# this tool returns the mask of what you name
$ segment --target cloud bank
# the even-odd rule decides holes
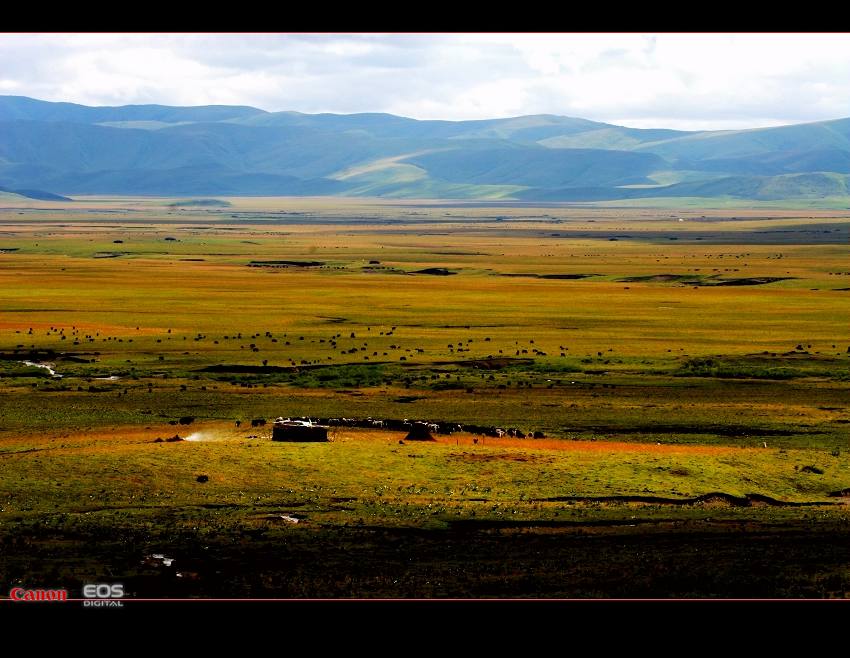
[[[310,113],[386,112],[421,119],[480,119],[528,114],[558,114],[639,127],[690,129],[737,129],[840,118],[850,114],[850,39],[843,35],[720,34],[716,35],[638,34],[235,35],[161,34],[137,35],[79,34],[73,35],[8,34],[0,36],[0,93],[92,105],[157,104],[180,105],[224,104],[249,105],[271,111],[292,110]]]

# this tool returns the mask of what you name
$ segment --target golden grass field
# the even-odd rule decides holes
[[[163,199],[85,198],[70,204],[33,201],[0,212],[0,582],[74,583],[118,572],[140,596],[363,596],[843,596],[850,591],[850,567],[842,550],[848,519],[840,492],[850,487],[850,211],[681,210],[310,199],[228,199],[230,208],[180,208]],[[247,420],[290,416],[415,419],[541,431],[545,439],[496,438],[469,431],[401,444],[404,433],[339,427],[328,444],[278,444]],[[659,499],[688,499],[715,492],[737,497],[756,494],[779,502],[736,507],[721,499],[680,506]],[[664,556],[639,583],[617,578],[648,549]],[[781,565],[772,576],[751,576],[749,560],[767,546]],[[179,572],[143,564],[145,555],[155,550],[176,552]],[[325,555],[331,576],[291,563]],[[680,549],[704,542],[710,557],[698,565]],[[440,557],[436,547],[447,540],[476,550]],[[391,547],[402,544],[420,565],[393,561]],[[218,573],[203,555],[204,544],[229,566]],[[514,550],[525,566],[510,567],[498,557]],[[597,550],[608,556],[608,566],[584,564]],[[201,440],[152,443],[176,433]],[[594,548],[577,545],[584,532],[596,537]],[[801,565],[815,554],[821,565],[816,573]],[[183,415],[196,419],[189,427],[168,424]],[[702,585],[696,577],[706,568],[718,575]],[[579,562],[557,568],[567,549]],[[60,378],[23,361],[51,365]],[[612,500],[632,496],[658,498],[658,502]],[[820,537],[818,548],[804,542],[805,532]]]

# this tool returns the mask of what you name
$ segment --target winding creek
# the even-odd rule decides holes
[[[34,362],[27,360],[22,361],[22,363],[28,366],[40,368],[44,369],[48,371],[52,377],[57,378],[62,378],[64,375],[59,374],[54,370],[50,364],[43,364]]]

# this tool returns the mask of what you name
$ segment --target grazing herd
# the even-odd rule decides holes
[[[293,418],[292,422],[308,422],[312,424],[333,427],[345,427],[375,429],[383,429],[408,432],[416,426],[420,426],[427,433],[443,435],[448,435],[458,432],[463,432],[497,438],[501,438],[507,436],[513,438],[545,438],[545,434],[541,431],[525,432],[517,428],[503,428],[499,427],[441,421],[434,422],[405,419],[375,419],[370,417],[363,419],[342,417],[338,418],[316,418],[301,417]],[[195,417],[186,416],[176,420],[168,421],[172,425],[189,425],[195,421]],[[267,423],[266,418],[253,418],[250,422],[252,428],[265,427]],[[234,425],[238,428],[242,425],[242,420],[236,420]]]
[[[169,421],[169,424],[174,425],[180,424],[181,425],[190,425],[195,421],[195,417],[191,416],[184,416],[175,421],[176,420]]]
[[[517,428],[507,428],[470,424],[461,424],[453,422],[443,421],[432,422],[407,419],[375,419],[370,417],[363,419],[342,417],[338,418],[313,418],[301,417],[297,420],[310,421],[318,425],[325,425],[329,427],[342,427],[383,429],[409,432],[415,424],[423,424],[431,434],[449,435],[458,432],[464,432],[498,438],[506,436],[517,438],[545,438],[544,432],[536,431],[527,433]],[[266,425],[266,420],[262,418],[251,419],[251,427],[262,427]],[[236,421],[238,428],[242,421]]]

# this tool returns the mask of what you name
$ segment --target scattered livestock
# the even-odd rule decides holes
[[[272,433],[272,441],[300,442],[324,442],[328,441],[328,426],[313,423],[310,419],[302,420],[285,419],[279,416],[274,423]]]
[[[346,427],[370,429],[380,429],[409,432],[416,423],[422,423],[426,431],[431,434],[448,435],[459,432],[483,435],[489,437],[498,438],[506,436],[513,438],[531,438],[534,434],[530,432],[526,433],[517,428],[509,428],[472,424],[462,424],[453,422],[406,419],[377,419],[369,417],[363,419],[344,417],[338,418],[319,418],[314,422],[331,427]],[[538,431],[536,438],[543,438],[543,433]],[[309,420],[304,417],[299,420]]]
[[[404,440],[427,441],[433,441],[434,439],[429,430],[429,424],[422,422],[414,422],[412,425]]]
[[[434,421],[414,419],[377,419],[372,417],[362,418],[341,417],[327,418],[306,417],[284,418],[280,417],[275,420],[275,425],[282,424],[293,426],[308,426],[343,427],[410,432],[414,426],[421,424],[424,432],[433,435],[449,435],[459,432],[481,435],[494,438],[510,437],[515,438],[545,438],[545,434],[540,431],[525,432],[515,427],[505,428],[493,426],[470,424],[463,424],[445,421]],[[267,421],[261,418],[251,419],[251,426],[255,428],[265,426]],[[241,421],[236,421],[236,426],[239,427]]]

